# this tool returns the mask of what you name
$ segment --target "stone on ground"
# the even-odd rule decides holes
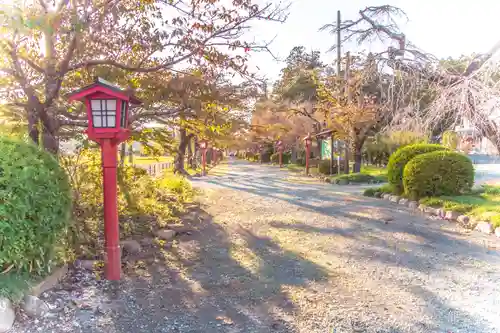
[[[22,307],[26,314],[31,317],[41,317],[46,314],[49,310],[48,306],[44,301],[37,297],[32,295],[27,295],[24,299],[22,305]]]
[[[175,237],[176,233],[174,230],[166,229],[163,229],[156,231],[155,234],[158,238],[165,240],[169,240]]]
[[[453,211],[446,211],[445,216],[446,219],[451,220],[457,220],[460,215],[460,213]]]
[[[465,225],[467,225],[468,224],[470,220],[468,216],[464,215],[460,215],[459,217],[458,215],[457,221],[462,224]]]
[[[411,209],[416,209],[420,206],[419,205],[417,201],[411,201],[408,203],[408,207]]]
[[[121,242],[121,246],[124,251],[129,254],[136,254],[140,252],[141,252],[141,246],[139,242],[135,240],[126,240]]]
[[[492,225],[490,223],[486,222],[478,222],[475,229],[479,231],[484,233],[491,234],[493,231]]]
[[[399,204],[402,205],[407,206],[409,202],[409,200],[405,198],[403,198],[399,200]]]
[[[5,298],[0,298],[0,333],[8,332],[10,330],[14,323],[15,319],[15,312],[13,307],[12,304],[9,299]]]

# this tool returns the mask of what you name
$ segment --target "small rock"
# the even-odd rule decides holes
[[[89,270],[91,271],[95,269],[98,263],[98,261],[94,260],[79,260],[77,263],[77,267],[87,270]]]
[[[399,200],[399,204],[402,205],[407,206],[409,202],[409,200],[405,198],[403,198]]]
[[[327,183],[331,183],[332,182],[331,178],[327,177],[325,179],[326,184]]]
[[[445,214],[445,218],[448,220],[457,220],[460,215],[460,213],[453,211],[446,211]]]
[[[484,233],[489,234],[493,233],[493,228],[491,224],[487,222],[478,222],[475,228],[475,230],[477,230]]]
[[[468,224],[470,220],[468,216],[464,215],[459,215],[457,219],[457,222],[462,223],[460,224],[466,225]]]
[[[436,212],[439,217],[444,218],[445,218],[446,212],[444,209],[440,208],[439,208],[435,210],[437,211]]]
[[[155,235],[159,238],[165,240],[169,240],[175,237],[176,233],[174,230],[164,229],[163,229],[155,232]]]
[[[439,215],[439,210],[435,208],[426,206],[424,209],[424,212],[432,215]]]
[[[390,197],[390,201],[393,202],[398,203],[398,202],[400,199],[400,197],[395,195],[391,196]]]
[[[417,209],[419,206],[418,202],[414,201],[409,201],[408,206],[411,209]]]
[[[426,205],[420,204],[418,207],[419,210],[423,212],[425,212],[425,211],[427,207]]]
[[[375,192],[374,195],[374,197],[379,198],[381,198],[383,193],[381,192]]]
[[[382,196],[383,199],[388,200],[390,199],[391,195],[387,193],[384,193]]]
[[[495,228],[495,235],[498,237],[500,237],[500,227],[496,227],[498,228]]]
[[[176,235],[181,234],[189,234],[194,230],[191,227],[183,225],[170,225],[167,227],[169,230],[173,230],[176,234]]]
[[[150,246],[154,244],[154,238],[148,237],[140,240],[140,244],[143,246]]]
[[[348,185],[349,183],[349,181],[345,179],[341,179],[337,181],[337,184],[340,185]]]
[[[9,331],[13,325],[15,320],[15,312],[13,308],[12,304],[9,299],[5,298],[0,298],[0,333],[3,333]]]
[[[32,295],[27,295],[24,299],[22,306],[23,309],[28,316],[33,317],[40,317],[44,315],[48,312],[49,312],[49,308],[47,304],[44,301],[37,297]]]
[[[136,254],[140,252],[141,252],[141,246],[139,242],[135,240],[125,240],[121,242],[121,246],[124,251],[129,254]]]

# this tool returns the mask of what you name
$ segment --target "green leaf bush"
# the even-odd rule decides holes
[[[405,195],[414,200],[428,196],[457,195],[465,193],[470,191],[474,183],[474,168],[470,159],[465,155],[446,150],[442,151],[437,150],[416,156],[407,163],[404,169],[403,176],[403,183]]]
[[[26,273],[32,276],[42,276],[50,272],[51,268],[57,264],[57,251],[66,237],[66,233],[70,224],[70,218],[72,203],[71,189],[67,176],[54,157],[31,144],[0,136],[0,271]]]
[[[403,181],[403,171],[407,163],[415,157],[421,154],[432,152],[434,151],[447,150],[447,148],[441,145],[433,144],[415,144],[400,148],[394,153],[390,156],[389,161],[387,167],[388,177],[388,181],[391,185],[395,194],[401,194],[404,192]]]
[[[177,219],[176,215],[183,210],[183,204],[192,199],[194,192],[189,182],[181,176],[175,175],[171,171],[166,171],[160,176],[156,178],[149,176],[144,169],[130,166],[125,166],[118,169],[118,210],[120,221],[120,231],[122,239],[139,235],[147,234],[155,229],[163,227]],[[96,251],[102,249],[103,229],[103,195],[101,157],[98,149],[84,149],[74,156],[61,158],[61,162],[70,178],[74,196],[74,223],[71,229],[71,244],[78,256],[91,257],[97,255]]]

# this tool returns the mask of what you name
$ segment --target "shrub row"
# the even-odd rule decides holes
[[[441,145],[429,144],[416,144],[401,148],[394,153],[389,160],[388,169],[388,180],[393,193],[399,195],[404,194],[408,197],[414,200],[428,196],[453,195],[462,194],[471,190],[474,182],[474,170],[471,160],[466,156],[449,150]]]
[[[283,152],[282,157],[282,163],[285,164],[289,164],[291,160],[291,153],[289,152]],[[278,164],[279,162],[279,153],[275,153],[270,156],[270,161],[275,164]]]

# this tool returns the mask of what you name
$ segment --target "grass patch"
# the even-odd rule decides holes
[[[17,303],[21,301],[26,291],[27,291],[34,285],[36,281],[26,273],[12,272],[8,272],[0,275],[0,297],[5,297],[11,300],[12,302]]]
[[[390,184],[385,184],[379,187],[369,188],[364,190],[363,195],[366,196],[370,197],[374,197],[376,192],[383,194],[387,193],[392,194],[393,190]]]
[[[285,165],[288,170],[294,172],[303,172],[305,169],[305,167],[297,164],[289,164]]]
[[[430,197],[424,198],[419,201],[422,204],[438,208],[443,208],[446,210],[451,210],[465,214],[466,214],[476,219],[491,222],[496,227],[500,227],[500,186],[483,186],[481,189],[475,190],[468,194],[457,196],[452,196]]]
[[[362,173],[374,176],[382,176],[386,178],[387,180],[387,169],[371,165],[363,165],[361,168],[361,173]]]
[[[341,175],[331,176],[332,183],[340,183],[344,182],[355,183],[380,183],[387,182],[387,175],[373,175],[362,172],[358,173],[346,174]]]
[[[367,183],[382,183],[387,182],[387,171],[386,169],[370,165],[363,165],[360,173],[355,173],[335,175],[330,176],[331,182],[336,184],[341,183],[346,183],[346,182],[358,184]]]

